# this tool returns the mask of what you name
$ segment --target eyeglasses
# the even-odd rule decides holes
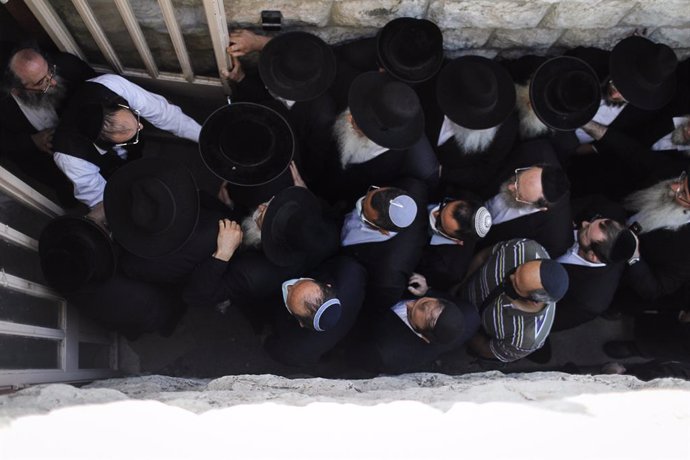
[[[519,177],[522,172],[532,169],[531,167],[527,167],[523,168],[518,168],[514,170],[515,178],[515,179],[514,183],[515,191],[514,197],[516,201],[524,204],[528,204],[533,205],[534,203],[527,201],[521,199],[519,193]]]
[[[460,241],[459,239],[446,233],[442,225],[442,214],[443,210],[448,204],[452,202],[457,201],[455,198],[445,197],[439,206],[438,211],[435,222],[433,227],[433,231],[446,238],[455,241]]]
[[[37,83],[32,85],[35,88],[31,88],[24,86],[24,89],[28,91],[39,92],[43,94],[47,93],[51,86],[51,83],[56,74],[57,65],[52,65],[54,66],[48,68],[47,74]]]
[[[116,147],[120,147],[130,145],[134,145],[138,144],[139,140],[139,136],[142,126],[140,120],[140,114],[139,110],[133,109],[127,105],[121,104],[117,104],[117,106],[123,109],[130,111],[136,118],[137,126],[137,130],[133,140],[128,141],[123,143],[119,143],[114,145]]]
[[[688,195],[687,190],[685,186],[685,181],[687,177],[687,174],[684,170],[680,175],[674,182],[674,183],[678,184],[678,188],[675,191],[675,199],[681,202],[690,206],[690,200],[687,199]]]

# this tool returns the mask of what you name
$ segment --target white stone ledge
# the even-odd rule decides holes
[[[421,18],[425,17],[429,1],[427,0],[336,0],[333,4],[331,19],[333,25],[353,27],[381,27],[391,20],[398,17],[414,17]]]
[[[554,7],[546,16],[539,26],[541,27],[567,29],[572,28],[586,29],[587,28],[603,28],[616,26],[625,15],[629,13],[636,3],[629,0],[569,0],[555,3]]]
[[[641,26],[659,26],[686,27],[690,26],[690,2],[687,0],[645,0],[637,3],[637,6],[621,21],[620,25]]]
[[[500,49],[521,48],[550,48],[560,37],[565,32],[561,29],[535,28],[537,29],[521,29],[517,30],[507,29],[497,29],[489,42],[487,46]]]
[[[470,27],[479,28],[496,28],[515,29],[532,28],[537,26],[551,7],[550,3],[542,1],[520,0],[460,0],[456,1],[432,1],[429,7],[428,18],[436,22],[442,29]]]

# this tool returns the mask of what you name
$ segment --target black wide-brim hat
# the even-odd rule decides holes
[[[82,217],[62,216],[53,220],[43,229],[39,238],[39,254],[42,271],[48,284],[60,292],[72,292],[91,282],[101,282],[107,280],[113,275],[116,265],[116,258],[112,242],[108,234],[98,225],[89,219]]]
[[[124,165],[113,173],[107,182],[104,194],[104,207],[107,220],[114,239],[120,243],[126,250],[140,257],[153,258],[162,256],[172,253],[184,245],[192,234],[197,224],[199,213],[199,199],[196,182],[191,172],[182,164],[162,158],[143,158]]]
[[[530,82],[530,101],[537,117],[545,124],[551,128],[564,131],[575,130],[590,121],[598,111],[601,100],[601,90],[599,81],[595,72],[587,63],[580,59],[568,56],[561,56],[550,59],[542,64],[535,72]]]
[[[334,81],[336,72],[336,62],[334,54],[330,47],[320,38],[312,34],[304,32],[287,32],[271,39],[261,51],[258,68],[262,80],[268,89],[277,96],[294,101],[304,101],[313,99],[324,93]]]
[[[359,128],[370,140],[383,147],[390,149],[406,149],[417,143],[424,133],[424,117],[419,99],[414,90],[404,83],[394,80],[384,73],[372,71],[361,74],[352,82],[349,92],[349,108],[356,124]]]
[[[303,263],[312,251],[317,252],[319,245],[327,239],[321,237],[322,225],[321,207],[317,197],[310,191],[304,187],[292,186],[281,191],[272,199],[265,213],[261,230],[261,240],[264,253],[269,260],[279,266],[295,265]]]
[[[478,56],[464,56],[450,61],[441,71],[436,82],[436,95],[439,106],[444,114],[453,122],[463,127],[476,130],[487,129],[497,126],[505,120],[515,108],[516,98],[515,86],[509,73],[504,67],[490,59]]]
[[[276,111],[263,105],[243,102],[225,106],[212,113],[201,128],[199,147],[203,163],[216,175],[232,184],[247,186],[255,186],[268,183],[285,171],[292,160],[295,148],[294,134],[288,122]]]
[[[443,36],[437,25],[429,20],[405,17],[395,19],[387,23],[377,34],[377,54],[380,65],[395,78],[411,84],[423,82],[434,76],[441,68],[443,61]]]
[[[609,62],[610,77],[615,86],[624,98],[634,106],[647,110],[656,110],[666,105],[672,98],[676,90],[676,69],[678,60],[673,50],[665,44],[656,44],[645,38],[637,36],[633,36],[621,40],[611,51]]]

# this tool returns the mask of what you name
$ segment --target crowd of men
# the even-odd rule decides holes
[[[218,109],[201,126],[178,107],[116,74],[97,75],[83,61],[64,53],[47,55],[34,48],[20,48],[11,55],[5,71],[6,95],[0,102],[1,152],[32,177],[54,188],[63,206],[79,201],[90,209],[86,217],[62,216],[46,226],[38,242],[45,279],[86,315],[134,340],[147,331],[170,335],[187,308],[239,307],[254,323],[273,326],[264,347],[275,360],[297,366],[312,366],[338,345],[350,364],[378,372],[403,372],[423,368],[444,353],[463,347],[481,359],[508,363],[526,357],[548,359],[548,334],[574,328],[605,313],[637,316],[637,342],[608,342],[605,350],[613,359],[639,355],[679,360],[689,352],[690,194],[688,187],[690,136],[690,61],[679,62],[672,48],[637,35],[623,39],[610,51],[580,47],[554,57],[529,56],[500,61],[474,55],[445,58],[441,30],[427,19],[399,18],[388,22],[374,37],[334,46],[307,32],[288,32],[270,37],[239,29],[229,34],[231,67],[222,76],[232,85],[231,103]],[[206,195],[188,168],[163,156],[147,156],[143,122],[198,144],[203,163],[223,181],[217,196]],[[246,66],[242,55],[259,54],[257,67]],[[647,310],[663,312],[650,321]]]

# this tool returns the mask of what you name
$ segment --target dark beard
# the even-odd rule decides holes
[[[25,106],[32,108],[39,108],[48,107],[59,108],[65,98],[66,90],[64,79],[57,75],[53,78],[58,82],[56,86],[51,88],[45,93],[34,91],[30,91],[23,89],[18,89],[15,95]]]

